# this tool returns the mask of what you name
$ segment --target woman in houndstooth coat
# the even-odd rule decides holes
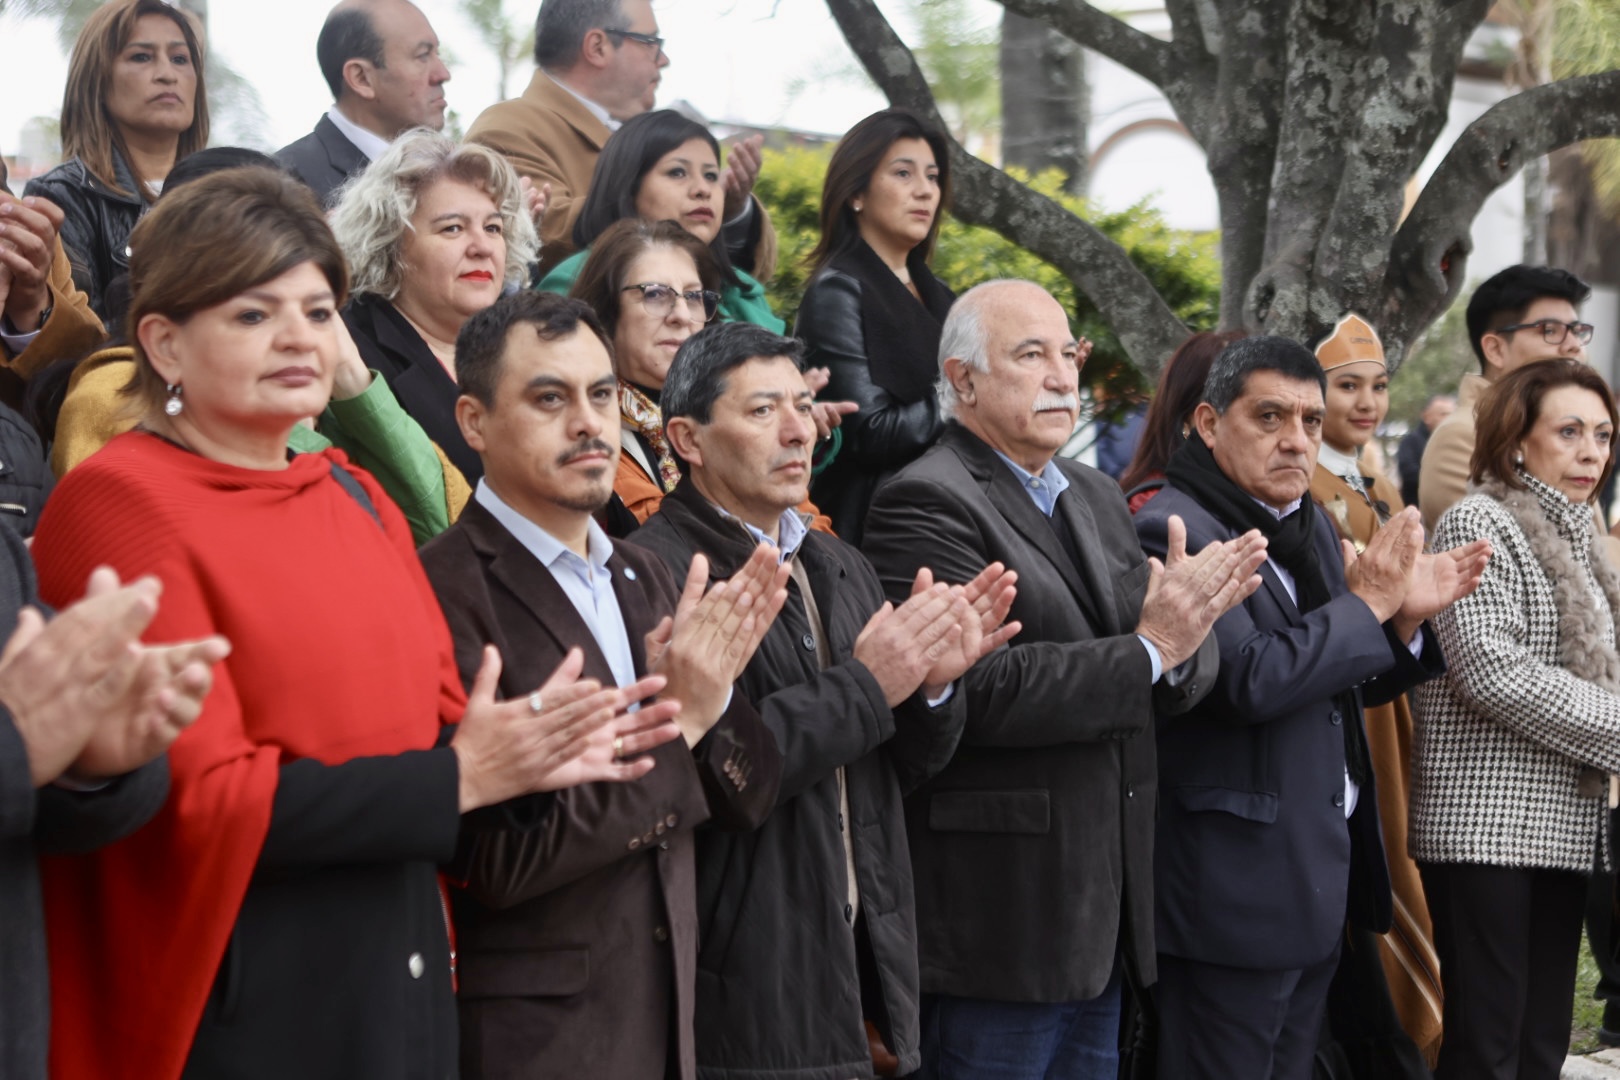
[[[1615,612],[1620,610],[1620,580],[1599,550],[1591,503],[1609,475],[1617,413],[1602,377],[1579,361],[1553,360],[1529,364],[1500,379],[1479,402],[1470,494],[1442,517],[1434,540],[1437,551],[1487,537],[1494,550],[1479,589],[1434,619],[1449,673],[1419,689],[1410,837],[1429,901],[1445,983],[1445,1037],[1437,1072],[1438,1080],[1557,1080],[1566,1053],[1587,877],[1597,859],[1611,866],[1608,774],[1620,772],[1620,662],[1615,649]]]

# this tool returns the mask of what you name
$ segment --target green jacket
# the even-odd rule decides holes
[[[718,314],[725,320],[732,322],[748,322],[780,335],[786,333],[786,323],[775,315],[771,308],[763,284],[741,270],[734,270],[739,284],[722,288]],[[569,257],[552,269],[537,286],[539,290],[567,294],[575,282],[591,250],[587,248]]]
[[[318,420],[319,432],[300,424],[294,427],[288,445],[296,453],[319,452],[333,445],[345,452],[356,464],[373,474],[405,515],[419,546],[449,527],[443,470],[432,443],[414,420],[400,406],[384,379],[374,372],[370,386],[356,397],[341,401],[334,398]]]

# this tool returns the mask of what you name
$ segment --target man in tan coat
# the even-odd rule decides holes
[[[1470,342],[1481,366],[1481,374],[1466,374],[1459,385],[1456,411],[1436,428],[1424,452],[1419,479],[1419,496],[1425,529],[1432,532],[1442,514],[1464,496],[1475,439],[1475,405],[1486,388],[1506,374],[1532,361],[1565,357],[1584,358],[1584,347],[1592,338],[1592,326],[1578,321],[1578,306],[1591,294],[1588,286],[1566,270],[1517,264],[1498,273],[1479,286],[1470,301],[1465,315]]]
[[[670,65],[650,0],[542,0],[536,22],[535,59],[538,69],[521,96],[486,108],[469,129],[468,138],[498,151],[537,186],[550,184],[550,203],[541,227],[542,249],[539,261],[542,275],[576,250],[571,235],[599,155],[609,136],[625,121],[653,108],[662,69]],[[754,268],[750,254],[771,226],[750,193],[760,168],[760,137],[732,145],[724,173],[726,242],[735,260],[745,271]]]

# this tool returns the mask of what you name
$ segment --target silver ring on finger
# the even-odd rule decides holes
[[[531,711],[535,715],[539,715],[543,710],[542,697],[540,691],[534,691],[528,697],[528,705]]]

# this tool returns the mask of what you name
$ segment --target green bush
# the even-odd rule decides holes
[[[932,265],[936,276],[959,293],[985,281],[1000,278],[1028,278],[1050,291],[1069,312],[1075,332],[1096,343],[1081,382],[1109,402],[1126,402],[1147,396],[1148,382],[1131,362],[1093,303],[1059,270],[988,229],[965,224],[947,216]],[[1180,318],[1194,330],[1213,329],[1218,322],[1220,274],[1216,236],[1186,233],[1169,228],[1159,213],[1143,203],[1115,212],[1093,210],[1084,200],[1061,192],[1061,175],[1054,170],[1031,179],[1013,173],[1088,221],[1124,248]],[[775,311],[792,325],[809,273],[803,261],[817,242],[820,193],[831,149],[825,147],[768,150],[755,192],[770,212],[779,238],[779,266],[768,288]]]

